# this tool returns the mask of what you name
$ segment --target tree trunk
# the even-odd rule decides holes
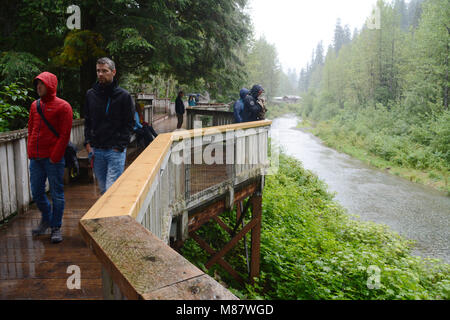
[[[86,93],[88,89],[90,89],[96,80],[96,59],[92,57],[85,63],[80,67],[80,92],[79,96],[80,106],[80,114],[81,118],[84,118],[84,106]],[[97,12],[96,8],[92,8],[92,3],[90,7],[86,5],[81,7],[81,26],[82,30],[88,30],[95,31],[97,21],[96,16],[93,12]]]
[[[80,114],[81,118],[84,118],[84,108],[85,98],[87,90],[89,90],[95,82],[96,80],[96,60],[92,59],[89,60],[89,61],[80,67]]]

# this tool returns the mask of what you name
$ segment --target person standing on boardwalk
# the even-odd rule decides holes
[[[264,120],[265,114],[265,109],[263,103],[259,99],[264,91],[263,87],[259,85],[254,85],[247,96],[245,97],[244,102],[244,107],[242,115],[243,122],[249,122],[253,121]]]
[[[27,151],[30,162],[30,184],[32,197],[41,213],[41,220],[39,226],[31,231],[34,236],[45,234],[51,227],[51,243],[60,243],[63,239],[61,230],[65,201],[64,197],[63,180],[65,164],[64,156],[66,147],[69,142],[72,125],[73,112],[70,104],[56,96],[58,79],[53,73],[43,72],[36,77],[33,82],[40,98],[32,103],[29,114]],[[52,207],[45,192],[47,178],[48,179],[52,201]]]
[[[135,106],[131,96],[126,90],[118,86],[117,80],[113,78],[116,74],[116,70],[115,63],[110,59],[105,57],[97,60],[96,69],[98,81],[86,92],[85,111],[85,146],[90,156],[94,158],[93,163],[93,168],[100,189],[101,195],[105,193],[124,171],[126,156],[126,150],[130,140],[134,125]]]
[[[235,102],[234,107],[234,117],[235,123],[239,123],[243,122],[242,114],[244,107],[244,101],[249,92],[249,90],[245,88],[244,88],[240,90],[240,99]]]
[[[184,114],[185,112],[185,107],[184,103],[182,99],[184,95],[183,91],[180,91],[175,101],[175,109],[178,121],[177,124],[177,129],[179,129],[182,127]]]

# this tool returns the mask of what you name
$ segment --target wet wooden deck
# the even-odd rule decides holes
[[[34,204],[27,213],[16,217],[5,226],[0,229],[0,299],[102,299],[101,266],[94,254],[86,246],[79,233],[78,224],[79,220],[95,202],[99,196],[98,192],[93,184],[76,183],[65,187],[66,208],[64,213],[62,229],[64,240],[61,244],[51,244],[49,234],[36,237],[31,237],[31,230],[39,224],[41,214]],[[81,272],[81,290],[69,290],[66,283],[70,275],[66,272],[70,265],[79,265]]]
[[[50,234],[32,238],[31,230],[39,224],[41,214],[34,204],[30,206],[30,210],[24,214],[15,217],[8,223],[0,228],[0,299],[58,299],[102,299],[101,265],[92,251],[88,249],[81,237],[78,226],[79,220],[99,198],[99,193],[96,186],[85,179],[65,186],[65,207],[62,226],[63,242],[56,244],[50,243]],[[81,289],[68,289],[67,280],[72,274],[67,272],[68,268],[73,265],[79,266],[81,273]],[[154,124],[154,128],[159,133],[173,131],[176,126],[176,116]]]

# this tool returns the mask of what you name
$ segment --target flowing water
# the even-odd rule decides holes
[[[295,128],[300,119],[286,116],[275,119],[272,124],[271,133],[272,138],[280,144],[282,149],[288,154],[302,161],[304,167],[314,172],[319,178],[327,183],[330,191],[336,193],[335,199],[352,214],[360,216],[362,220],[371,221],[384,224],[389,226],[403,236],[416,242],[413,254],[425,257],[438,258],[450,264],[450,198],[443,193],[411,182],[383,171],[371,168],[360,161],[327,147],[317,138],[311,134]]]

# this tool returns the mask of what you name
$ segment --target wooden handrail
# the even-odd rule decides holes
[[[231,131],[244,130],[270,126],[271,120],[246,123],[227,125],[209,128],[180,131],[159,135],[140,155],[108,190],[81,219],[79,225],[81,234],[88,245],[95,253],[101,262],[109,279],[120,292],[120,297],[131,299],[153,299],[157,298],[192,299],[236,299],[236,297],[210,277],[190,263],[137,221],[138,216],[143,214],[141,210],[150,204],[147,196],[161,178],[161,184],[169,179],[169,175],[162,177],[163,166],[167,167],[172,145],[182,139],[186,139]],[[162,189],[158,192],[173,192]]]
[[[273,121],[267,120],[250,122],[206,128],[178,131],[159,135],[140,155],[94,205],[81,219],[82,220],[122,216],[128,216],[136,218],[143,201],[142,197],[148,192],[152,182],[173,142],[183,139],[214,134],[219,132],[222,133],[232,130],[234,131],[261,127],[270,126]]]

